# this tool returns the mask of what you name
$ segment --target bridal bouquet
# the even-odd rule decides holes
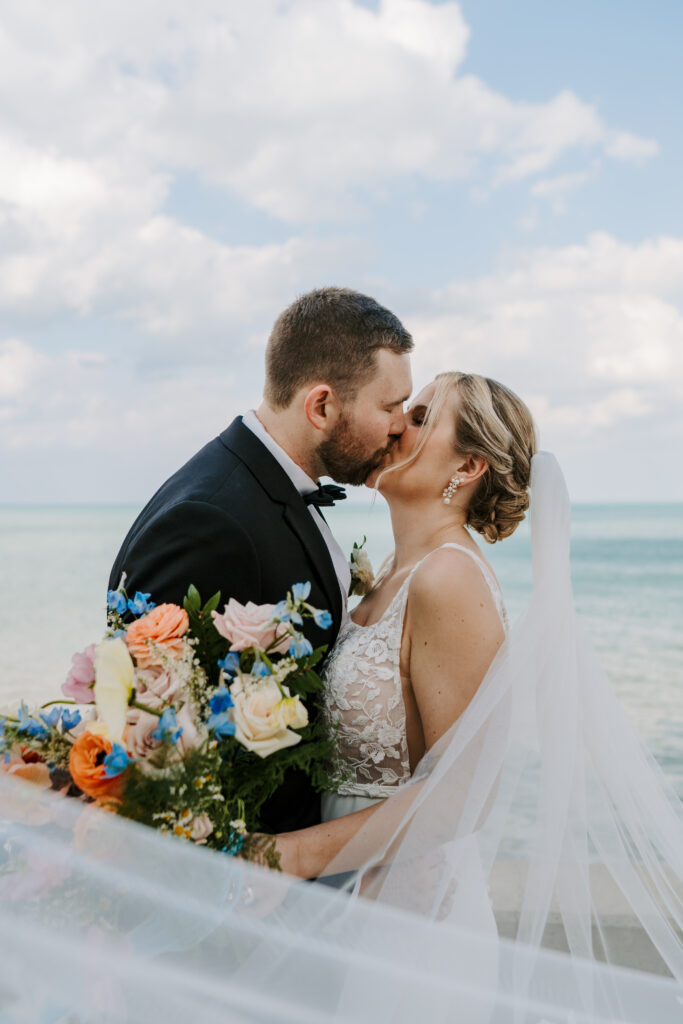
[[[103,641],[73,656],[71,671],[62,689],[67,701],[52,701],[32,713],[23,702],[15,717],[0,717],[0,766],[9,772],[192,842],[278,866],[272,838],[252,835],[259,827],[259,811],[292,767],[305,771],[316,789],[327,786],[332,747],[323,726],[309,720],[306,701],[323,687],[315,668],[325,648],[314,650],[298,628],[310,617],[323,629],[331,624],[330,614],[309,605],[310,583],[297,584],[278,605],[241,604],[233,599],[219,612],[220,592],[203,605],[197,589],[190,587],[183,606],[151,603],[149,594],[127,595],[124,576],[118,590],[108,593],[108,627]]]

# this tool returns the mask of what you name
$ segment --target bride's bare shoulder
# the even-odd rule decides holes
[[[409,604],[412,608],[413,615],[421,613],[429,619],[434,614],[448,613],[451,623],[453,613],[460,612],[469,620],[483,615],[488,616],[495,608],[490,586],[486,576],[493,577],[492,570],[479,554],[458,548],[440,548],[431,553],[418,567],[412,578],[409,593]]]

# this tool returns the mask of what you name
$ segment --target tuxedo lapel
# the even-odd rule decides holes
[[[342,614],[342,597],[339,582],[327,545],[310,512],[300,495],[296,492],[298,501],[290,503],[285,507],[284,518],[308,552],[313,568],[317,575],[319,582],[329,601],[329,608],[337,628],[341,624]]]
[[[338,630],[342,620],[342,596],[337,575],[326,543],[303,499],[282,467],[254,433],[242,423],[241,417],[237,417],[233,422],[219,437],[222,444],[240,458],[269,497],[283,507],[283,517],[308,554],[312,570],[328,600],[328,607]],[[304,580],[291,580],[293,584]]]

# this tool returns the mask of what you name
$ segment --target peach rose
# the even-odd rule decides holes
[[[245,606],[231,597],[223,613],[211,612],[216,630],[231,643],[230,651],[240,651],[252,647],[257,647],[265,650],[277,637],[281,637],[279,643],[273,648],[271,653],[285,653],[289,648],[291,637],[281,624],[273,624],[272,619],[277,606],[270,604],[257,605],[249,601]]]
[[[145,668],[159,664],[159,658],[153,647],[154,644],[159,645],[170,656],[176,658],[181,657],[185,650],[185,643],[182,639],[190,625],[186,611],[175,604],[161,604],[129,626],[126,635],[126,642],[131,653],[140,667]]]
[[[108,737],[87,730],[81,734],[72,746],[69,757],[69,767],[72,778],[77,787],[85,794],[95,798],[120,797],[123,787],[123,775],[108,778],[103,775],[103,760],[112,750],[112,745]]]
[[[51,808],[47,801],[43,800],[42,791],[50,789],[51,783],[49,770],[44,762],[35,759],[37,755],[14,744],[10,753],[10,759],[7,763],[0,756],[0,770],[5,774],[31,783],[33,787],[39,787],[32,791],[27,787],[22,787],[16,791],[3,788],[4,814],[8,820],[36,826],[43,825],[51,820]]]

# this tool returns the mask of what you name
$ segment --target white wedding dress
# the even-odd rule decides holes
[[[329,875],[354,870],[343,889],[295,880],[183,842],[0,775],[0,1020],[90,1024],[277,1023],[287,1024],[484,1021],[502,1024],[679,1024],[683,1016],[683,811],[680,801],[634,732],[579,626],[571,592],[569,553],[569,502],[561,472],[553,457],[543,452],[532,461],[531,522],[534,592],[528,610],[513,626],[469,707],[409,775],[396,665],[406,590],[374,627],[347,626],[327,668],[346,751],[355,768],[336,800],[382,799],[366,825],[328,867]],[[530,820],[523,881],[514,894],[514,941],[497,937],[487,888],[517,839],[521,812]],[[639,928],[669,979],[614,965],[624,963],[617,929],[600,900],[606,877],[623,902],[625,919]],[[549,951],[560,931],[566,953]]]

